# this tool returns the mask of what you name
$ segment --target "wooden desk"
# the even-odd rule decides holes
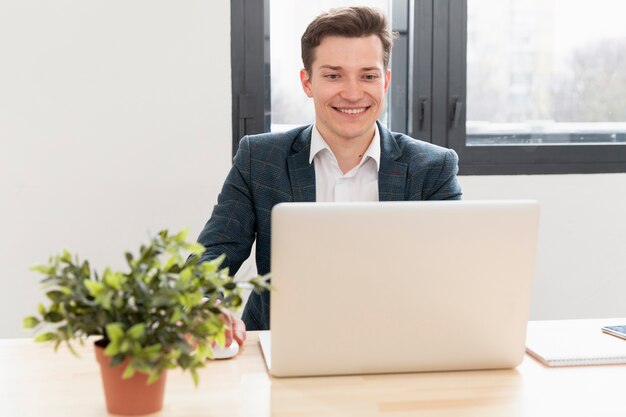
[[[408,416],[478,416],[483,417],[536,416],[625,416],[626,412],[623,400],[626,383],[626,365],[565,368],[546,368],[527,356],[518,369],[508,370],[282,379],[268,377],[257,341],[257,335],[251,332],[241,354],[235,359],[211,362],[200,373],[200,386],[194,389],[190,375],[178,371],[170,372],[168,376],[164,410],[155,416],[282,416],[286,417],[375,416],[401,417]],[[66,348],[54,353],[50,346],[36,344],[28,339],[0,340],[0,417],[107,416],[99,373],[91,346],[81,349],[81,358],[73,358]]]

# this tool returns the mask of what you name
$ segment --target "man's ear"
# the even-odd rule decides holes
[[[300,72],[300,78],[303,90],[308,97],[312,97],[313,93],[312,95],[311,83],[308,72],[306,69],[301,69]]]
[[[391,75],[391,71],[388,69],[387,68],[385,75],[385,81],[384,90],[385,94],[386,94],[390,84]]]

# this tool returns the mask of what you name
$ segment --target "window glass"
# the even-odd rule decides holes
[[[621,0],[473,0],[468,0],[467,69],[467,146],[531,144],[535,145],[619,143],[626,143],[626,23],[626,2]]]
[[[302,66],[300,47],[300,38],[308,25],[317,15],[334,7],[351,6],[359,5],[376,7],[384,11],[389,16],[389,0],[352,1],[346,0],[318,0],[314,1],[270,0],[270,34],[271,110],[271,131],[286,130],[294,126],[313,123],[314,119],[313,103],[303,92],[300,82],[299,73]],[[385,119],[384,114],[380,119]]]

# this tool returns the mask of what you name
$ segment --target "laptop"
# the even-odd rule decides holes
[[[272,284],[276,289],[271,293],[270,331],[259,334],[264,357],[271,375],[281,377],[491,369],[516,367],[523,360],[538,231],[539,205],[533,201],[430,201],[426,202],[300,203],[281,203],[272,210]]]

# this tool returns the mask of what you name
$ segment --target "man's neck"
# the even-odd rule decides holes
[[[335,138],[333,136],[320,131],[321,136],[326,142],[334,155],[336,159],[340,169],[344,174],[348,172],[358,165],[373,140],[377,127],[375,124],[371,130],[371,134],[363,135],[362,137],[354,138],[347,140]]]

